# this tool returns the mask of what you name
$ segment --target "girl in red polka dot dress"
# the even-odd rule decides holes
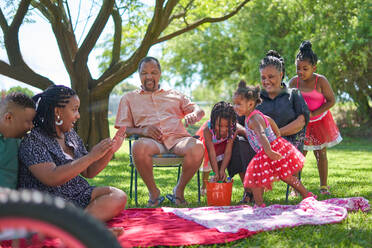
[[[256,105],[261,103],[260,92],[260,87],[247,87],[245,82],[241,81],[237,90],[234,96],[234,108],[239,116],[246,115],[245,126],[248,140],[252,147],[257,153],[248,165],[244,180],[244,188],[252,188],[255,204],[259,207],[264,207],[263,198],[264,189],[271,190],[273,182],[281,180],[290,185],[300,193],[303,198],[315,196],[307,190],[297,178],[292,176],[302,169],[305,159],[301,152],[294,147],[291,143],[280,137],[279,129],[273,120],[264,115],[259,111],[255,109]]]

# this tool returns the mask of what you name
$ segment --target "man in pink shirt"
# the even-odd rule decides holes
[[[135,134],[142,137],[135,142],[132,149],[134,161],[136,168],[146,185],[149,191],[149,197],[148,206],[159,206],[164,199],[156,185],[153,174],[153,167],[152,156],[156,154],[171,152],[184,157],[182,172],[179,182],[173,190],[173,194],[167,195],[167,198],[177,205],[187,205],[184,196],[184,190],[187,184],[198,170],[203,158],[204,150],[202,142],[192,137],[187,131],[182,123],[182,119],[185,119],[185,125],[192,125],[201,120],[204,115],[204,111],[182,94],[174,90],[166,90],[160,89],[159,84],[161,73],[161,68],[157,59],[153,57],[145,57],[140,62],[138,68],[142,89],[136,90],[125,94],[122,98],[120,102],[115,125],[116,128],[126,126],[126,134],[129,136]]]

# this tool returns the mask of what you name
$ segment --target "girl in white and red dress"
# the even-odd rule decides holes
[[[259,207],[264,207],[263,198],[264,189],[271,190],[273,181],[281,180],[290,185],[300,193],[303,198],[314,196],[311,192],[307,191],[300,181],[293,175],[302,169],[305,159],[302,153],[298,150],[289,142],[280,136],[279,129],[273,120],[269,119],[259,111],[255,109],[256,105],[261,103],[260,92],[260,86],[254,87],[246,86],[245,82],[241,81],[234,96],[234,107],[237,114],[246,116],[245,127],[247,136],[250,144],[257,153],[248,165],[244,180],[244,188],[252,188],[255,204]]]
[[[324,76],[315,73],[317,61],[317,56],[312,49],[312,44],[308,41],[304,41],[300,47],[296,59],[297,76],[293,77],[290,82],[290,87],[297,88],[301,91],[303,97],[307,104],[310,111],[310,120],[308,125],[306,128],[306,135],[304,143],[304,155],[306,156],[307,151],[313,151],[316,158],[320,179],[320,194],[330,194],[328,185],[327,184],[328,170],[327,147],[331,147],[341,142],[342,140],[340,133],[333,119],[330,109],[335,103],[335,97],[332,89],[328,81]]]

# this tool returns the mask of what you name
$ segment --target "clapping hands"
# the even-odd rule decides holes
[[[126,132],[126,127],[122,127],[120,128],[119,128],[114,137],[112,140],[113,143],[112,148],[113,153],[114,153],[119,150],[126,136],[125,130]]]
[[[93,160],[98,160],[104,156],[111,148],[112,150],[113,144],[113,140],[112,142],[111,138],[107,138],[101,141],[93,147],[89,154],[91,156],[95,159]]]

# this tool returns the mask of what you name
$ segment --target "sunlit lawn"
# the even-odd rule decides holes
[[[372,247],[372,213],[358,213],[350,213],[346,220],[339,224],[316,226],[302,226],[261,233],[245,239],[223,245],[219,244],[214,247],[336,247]],[[351,197],[356,196],[361,196],[371,201],[372,197],[372,138],[354,139],[345,137],[341,144],[328,150],[329,170],[329,184],[331,188],[332,196],[326,196],[320,195],[318,199]],[[104,171],[90,182],[96,185],[110,185],[123,189],[129,196],[130,176],[130,171],[128,151],[128,141],[123,146]],[[319,178],[314,155],[309,153],[306,160],[302,178],[303,183],[308,189],[317,194],[319,186]],[[176,182],[177,170],[173,168],[155,168],[154,174],[162,195],[170,194]],[[266,204],[285,204],[285,193],[286,185],[278,181],[271,192],[267,192],[264,197]],[[197,183],[196,175],[186,189],[185,196],[191,207],[197,207]],[[138,195],[139,207],[146,207],[148,196],[146,188],[143,182],[139,177],[138,184]],[[242,184],[236,175],[233,188],[232,205],[237,204],[241,199],[243,192]],[[299,204],[300,198],[290,198],[289,204]],[[133,198],[128,204],[129,208],[136,207]],[[201,206],[206,206],[206,199],[202,198]],[[165,205],[172,206],[166,199]]]

